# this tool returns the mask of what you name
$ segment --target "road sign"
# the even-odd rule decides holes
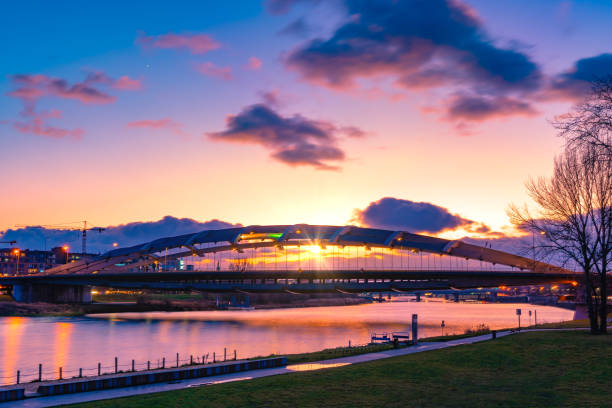
[[[519,308],[520,309],[516,309],[516,315],[520,316],[522,314],[522,310]]]

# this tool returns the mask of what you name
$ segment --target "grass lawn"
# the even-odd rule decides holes
[[[276,407],[446,407],[611,407],[612,336],[592,336],[584,332],[533,332],[510,336],[474,345],[468,345],[325,370],[297,373],[218,385],[83,404],[78,406],[90,407]]]

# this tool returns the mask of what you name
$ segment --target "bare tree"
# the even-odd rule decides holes
[[[591,92],[583,102],[575,106],[572,112],[556,118],[553,124],[560,132],[561,136],[565,137],[567,144],[570,148],[581,148],[585,146],[595,147],[595,158],[609,161],[612,156],[612,75],[605,78],[597,79],[592,82]]]
[[[229,267],[231,271],[243,273],[250,269],[252,265],[251,264],[248,258],[244,257],[245,258],[237,258],[230,263]]]
[[[612,257],[612,160],[601,160],[601,148],[587,143],[577,147],[569,145],[554,162],[554,171],[552,176],[528,181],[526,185],[529,195],[535,204],[535,208],[510,206],[508,213],[513,223],[538,235],[538,251],[546,255],[553,256],[564,265],[571,264],[579,266],[584,272],[585,293],[592,333],[605,333],[607,329],[607,273]]]

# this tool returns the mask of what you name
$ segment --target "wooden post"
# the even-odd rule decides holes
[[[147,361],[147,370],[150,370],[150,361],[151,360]]]
[[[132,359],[132,372],[136,371],[135,370],[135,361],[136,360]]]
[[[217,362],[216,361],[216,352],[213,352],[213,363]]]
[[[42,380],[42,364],[39,364],[39,376],[38,381],[41,382]]]
[[[16,384],[20,384],[20,370],[17,370],[16,380]]]
[[[238,360],[237,359],[237,353],[235,348],[234,350],[234,361]]]
[[[79,378],[82,378],[82,368],[79,368]]]
[[[176,353],[176,366],[178,369],[179,365],[179,353]]]
[[[99,361],[98,366],[98,376],[102,375],[101,374],[101,364]]]
[[[190,355],[190,365],[193,365],[193,355]]]
[[[119,358],[115,357],[115,374],[118,373],[118,359]]]
[[[62,367],[59,367],[59,380],[62,380]]]
[[[227,348],[224,348],[224,360],[222,361],[226,361]]]
[[[163,357],[162,362],[162,368],[165,368],[165,357]]]

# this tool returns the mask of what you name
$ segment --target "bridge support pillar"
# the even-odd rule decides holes
[[[14,284],[12,290],[12,296],[17,302],[28,303],[42,302],[51,303],[91,303],[92,299],[91,294],[91,287],[82,285],[54,285],[32,284]]]

